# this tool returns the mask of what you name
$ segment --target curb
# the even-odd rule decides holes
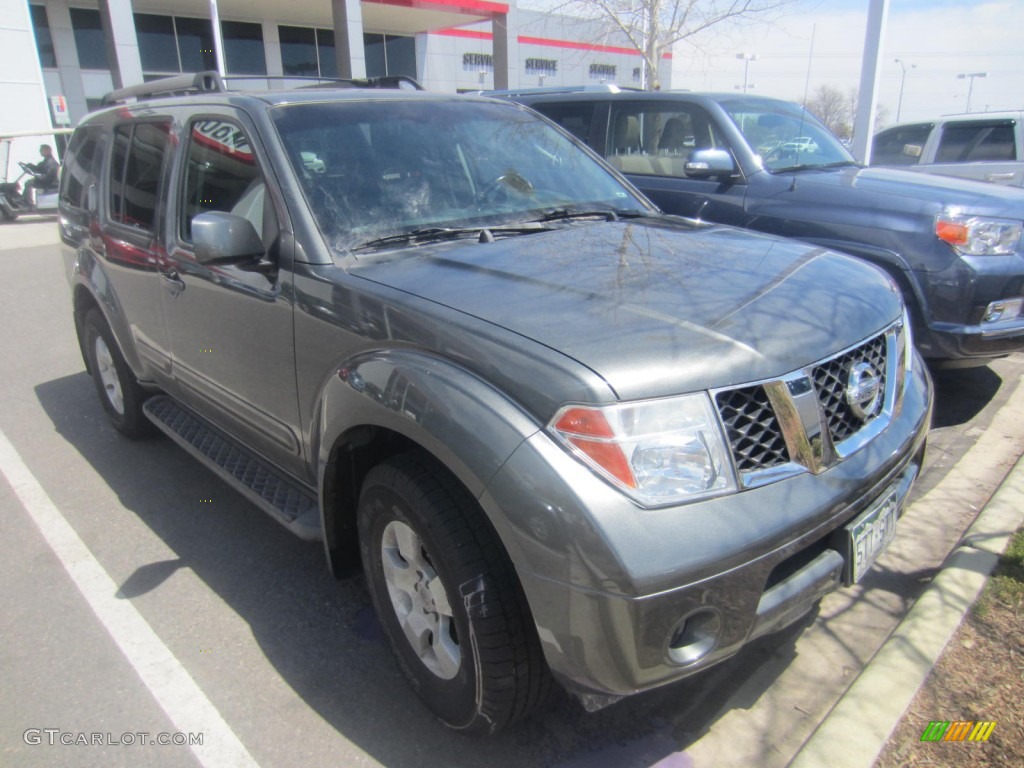
[[[942,566],[940,571],[852,685],[837,703],[792,760],[789,768],[865,768],[873,764],[939,658],[967,611],[979,596],[1011,536],[1024,522],[1024,460],[1023,456],[1017,462]]]

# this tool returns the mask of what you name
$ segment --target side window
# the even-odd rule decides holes
[[[110,219],[145,231],[153,231],[165,155],[167,150],[170,127],[169,123],[137,123],[117,126],[114,133],[114,149],[111,167],[110,194]]]
[[[102,156],[103,138],[102,128],[90,127],[77,130],[72,138],[65,154],[61,177],[60,200],[62,204],[76,208],[86,208],[86,193],[90,185],[96,181]]]
[[[945,126],[935,162],[967,162],[1016,160],[1016,153],[1013,130],[1015,126],[1010,122],[996,124],[979,122],[951,123]]]
[[[192,219],[199,214],[212,211],[232,213],[248,219],[267,245],[275,237],[277,224],[274,210],[266,191],[266,185],[247,136],[241,127],[232,122],[220,119],[200,119],[191,123],[188,133],[187,159],[180,210],[179,233],[182,240],[190,243],[192,239]]]
[[[595,107],[595,103],[580,103],[578,104],[538,105],[536,109],[585,143],[589,141]]]
[[[693,106],[676,104],[660,105],[650,107],[627,105],[612,109],[608,144],[605,154],[610,163],[624,173],[683,177],[686,159],[693,150],[722,147],[723,143],[707,114],[701,109]]]
[[[873,144],[871,162],[877,165],[914,165],[919,162],[926,142],[935,124],[922,124],[918,125],[892,128],[881,132],[875,137]]]

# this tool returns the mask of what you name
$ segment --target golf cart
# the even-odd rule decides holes
[[[27,162],[17,162],[21,172],[13,181],[7,181],[10,164],[10,151],[13,140],[22,136],[51,135],[68,131],[52,130],[42,134],[9,134],[0,136],[0,158],[3,168],[3,180],[0,184],[0,221],[15,221],[19,216],[28,214],[45,215],[56,215],[58,207],[58,185],[36,189],[34,205],[30,203],[24,192],[22,179],[39,176]]]

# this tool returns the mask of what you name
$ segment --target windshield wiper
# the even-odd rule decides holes
[[[472,236],[479,237],[481,243],[492,242],[498,237],[508,235],[530,234],[537,232],[550,231],[547,227],[533,225],[529,226],[459,227],[455,228],[443,227],[429,227],[380,237],[364,242],[352,249],[356,251],[403,244],[413,245]]]
[[[533,221],[542,222],[548,222],[564,220],[602,218],[607,221],[615,221],[621,218],[633,218],[648,215],[646,212],[623,209],[612,209],[608,208],[598,209],[557,208],[548,211]]]
[[[824,164],[812,163],[805,164],[801,164],[779,168],[771,169],[771,173],[792,172],[811,170],[818,170],[831,169],[843,167],[861,167],[861,164],[854,161],[844,161],[846,160]]]

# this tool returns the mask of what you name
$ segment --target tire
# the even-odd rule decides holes
[[[468,733],[495,733],[530,713],[548,698],[552,683],[523,593],[511,563],[481,510],[461,485],[442,468],[415,455],[400,455],[377,466],[367,474],[361,490],[358,514],[361,556],[372,601],[403,673],[426,706],[449,727]]]
[[[124,358],[105,319],[99,309],[93,308],[86,315],[83,329],[86,353],[88,357],[90,370],[102,405],[114,427],[128,438],[135,439],[151,434],[150,423],[141,409],[146,396]]]

